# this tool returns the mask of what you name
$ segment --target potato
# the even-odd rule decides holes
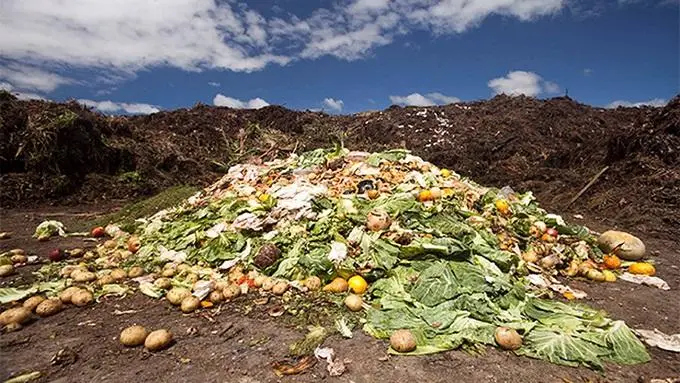
[[[118,268],[114,269],[113,269],[109,275],[113,278],[114,281],[119,281],[124,279],[127,278],[127,274],[125,271],[125,270]]]
[[[417,346],[415,336],[408,330],[396,330],[390,337],[390,346],[396,351],[402,353],[410,352],[415,350]]]
[[[16,307],[3,311],[5,312],[0,313],[0,325],[5,326],[14,323],[20,324],[24,323],[30,319],[31,315],[31,311],[24,307]]]
[[[224,299],[222,292],[222,290],[215,290],[210,293],[208,300],[214,304],[222,302]]]
[[[230,300],[235,298],[239,296],[241,292],[241,290],[239,286],[235,284],[230,284],[225,288],[223,289],[222,294],[225,300]]]
[[[362,310],[363,306],[363,300],[360,295],[350,294],[345,298],[344,302],[346,306],[350,311],[357,312]]]
[[[179,273],[190,270],[191,268],[192,267],[186,264],[179,264],[176,268],[177,272]]]
[[[60,272],[60,276],[66,278],[70,278],[72,274],[75,270],[81,270],[81,272],[86,270],[82,270],[79,266],[73,265],[67,265],[62,268]]]
[[[37,306],[35,310],[38,315],[42,317],[45,317],[53,315],[59,312],[63,309],[63,304],[61,300],[57,298],[51,298],[42,302]]]
[[[119,339],[121,344],[128,347],[133,347],[138,346],[144,344],[148,334],[148,331],[142,326],[138,325],[134,325],[124,329],[121,333]]]
[[[173,268],[164,268],[161,274],[164,277],[170,278],[174,276],[176,274],[176,270]]]
[[[106,285],[108,284],[112,284],[115,282],[113,276],[112,278],[111,274],[106,274],[99,277],[99,278],[96,283],[100,286]]]
[[[144,344],[146,348],[150,351],[157,351],[163,349],[167,347],[172,343],[173,337],[172,333],[164,329],[160,329],[149,333],[145,340]]]
[[[169,302],[174,305],[180,305],[185,298],[191,295],[190,291],[188,289],[179,287],[174,287],[167,292],[166,298]]]
[[[104,242],[103,245],[106,249],[110,249],[111,250],[116,248],[117,246],[117,244],[115,240],[108,240]]]
[[[265,279],[262,284],[262,288],[263,290],[268,291],[272,289],[275,285],[277,283],[273,278],[269,277],[265,277]]]
[[[230,283],[227,281],[220,280],[215,283],[215,290],[221,291],[229,285]]]
[[[201,302],[198,298],[192,295],[185,297],[182,301],[180,307],[182,312],[186,313],[190,313],[196,310],[200,307]]]
[[[96,274],[92,272],[88,271],[75,270],[71,275],[71,276],[75,282],[83,283],[86,282],[91,282],[97,279]]]
[[[496,341],[501,348],[505,350],[515,350],[521,347],[522,343],[522,337],[518,334],[516,330],[506,327],[498,327],[495,331],[494,336]]]
[[[315,276],[311,276],[304,280],[304,286],[310,290],[313,291],[319,290],[321,286],[321,281],[319,277]]]
[[[20,254],[16,254],[18,255],[12,255],[11,258],[11,262],[15,264],[21,264],[26,263],[28,259],[26,255]]]
[[[76,248],[68,251],[68,255],[73,258],[79,258],[84,256],[85,252],[83,249],[79,248]]]
[[[644,243],[638,238],[630,234],[624,232],[611,230],[601,234],[598,240],[598,247],[606,253],[614,252],[619,258],[630,261],[636,261],[641,259],[644,257],[646,250]]]
[[[23,327],[21,324],[17,323],[8,323],[4,328],[5,332],[10,333],[8,332],[13,332],[21,330]]]
[[[71,286],[62,291],[59,295],[59,299],[64,303],[71,303],[71,300],[74,293],[81,290],[80,288],[75,286]]]
[[[79,307],[83,307],[93,302],[94,300],[93,294],[89,291],[84,289],[80,289],[79,291],[73,293],[71,298],[71,302],[75,305]]]
[[[11,275],[15,272],[15,270],[13,265],[1,265],[0,268],[0,277],[5,277]]]
[[[193,273],[190,273],[189,275],[188,273],[184,280],[186,282],[192,284],[198,281],[199,279],[198,275]]]
[[[281,281],[277,283],[273,286],[272,291],[275,295],[282,295],[288,290],[289,284],[286,282]]]
[[[142,267],[138,266],[134,266],[129,270],[128,275],[131,278],[136,278],[141,276],[144,275],[144,270]]]
[[[34,311],[39,304],[45,300],[45,298],[41,296],[37,295],[27,299],[24,301],[22,306],[27,309],[31,311]]]
[[[16,249],[12,249],[8,252],[12,255],[25,255],[25,250],[18,248],[14,248]]]
[[[268,277],[264,275],[257,275],[253,280],[253,285],[257,288],[261,288],[265,282],[269,277]]]
[[[164,289],[170,289],[172,286],[171,280],[167,278],[159,278],[154,281],[154,285],[159,288]]]

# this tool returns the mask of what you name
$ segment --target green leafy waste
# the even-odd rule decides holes
[[[298,281],[314,275],[326,283],[336,277],[361,274],[371,285],[364,298],[373,307],[366,311],[364,330],[374,337],[386,339],[397,329],[410,329],[416,337],[418,347],[410,354],[426,354],[460,348],[471,351],[495,344],[494,332],[500,325],[518,330],[525,342],[515,353],[569,366],[582,365],[600,370],[605,362],[628,364],[648,362],[647,350],[623,322],[610,320],[605,313],[585,306],[536,298],[542,293],[528,288],[525,276],[529,271],[519,255],[540,241],[531,233],[533,223],[540,220],[560,232],[560,242],[550,246],[565,264],[574,259],[597,259],[602,256],[588,228],[565,223],[561,217],[542,211],[530,193],[518,194],[481,186],[458,175],[443,176],[441,170],[401,149],[352,157],[347,150],[339,147],[329,150],[319,149],[262,165],[236,164],[219,182],[183,203],[144,217],[120,218],[139,237],[142,247],[119,266],[139,265],[150,271],[172,262],[211,268],[201,276],[239,264],[245,269],[255,269],[254,260],[263,245],[273,245],[281,251],[280,259],[258,271],[272,277]],[[353,178],[355,185],[366,179],[388,188],[373,200],[343,185],[339,192],[328,190],[346,174],[362,174]],[[366,227],[367,213],[378,209],[388,214],[393,224],[386,230],[371,232]],[[424,188],[440,188],[446,195],[428,204],[413,198]],[[0,290],[0,302],[18,300],[39,290]],[[166,292],[147,281],[138,287],[147,296],[159,299]],[[502,216],[493,205],[500,198],[508,201],[513,215]],[[349,336],[348,328],[339,323],[342,334]],[[394,172],[399,173],[394,182],[389,179]]]

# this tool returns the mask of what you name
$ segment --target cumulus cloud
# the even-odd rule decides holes
[[[218,82],[208,82],[208,86],[209,85],[213,87],[219,87],[221,84]]]
[[[437,92],[423,94],[417,93],[413,93],[406,96],[389,96],[390,100],[393,104],[411,106],[429,106],[446,104],[459,102],[461,100],[456,97],[447,96]]]
[[[48,92],[52,91],[61,85],[72,83],[73,80],[35,67],[19,65],[20,64],[12,64],[5,66],[0,66],[0,80],[4,80],[11,84],[18,89]],[[0,41],[4,38],[0,37]]]
[[[221,106],[233,108],[238,109],[258,109],[271,105],[261,98],[255,98],[247,101],[243,101],[238,99],[222,95],[218,93],[213,100],[213,104],[216,106]]]
[[[285,65],[294,60],[333,56],[347,61],[368,57],[376,47],[390,44],[404,34],[419,30],[437,35],[461,33],[477,26],[489,16],[499,15],[526,21],[558,12],[566,6],[567,0],[357,0],[341,2],[300,15],[277,11],[269,18],[243,4],[227,1],[201,0],[164,0],[162,6],[170,12],[158,12],[158,1],[145,0],[89,1],[72,0],[48,1],[4,0],[0,20],[0,50],[4,59],[22,63],[46,65],[52,68],[82,68],[106,73],[104,78],[130,79],[138,71],[159,66],[168,66],[190,71],[217,69],[247,72],[261,70],[269,65]],[[65,83],[65,78],[52,78],[44,83],[34,83],[29,75],[23,79],[37,90],[48,92]]]
[[[558,84],[550,81],[546,81],[539,75],[533,72],[521,71],[510,71],[506,77],[495,78],[489,81],[488,86],[493,90],[494,94],[504,94],[513,96],[524,95],[534,97],[544,93],[551,94],[555,94],[560,92],[560,88]]]
[[[341,100],[336,100],[332,98],[325,98],[323,102],[323,103],[326,107],[332,111],[338,112],[342,111],[342,110],[344,106],[344,102]]]
[[[612,102],[606,106],[606,108],[629,107],[640,107],[645,106],[662,107],[666,105],[667,101],[663,99],[659,98],[655,98],[647,101],[637,102],[633,102],[622,100],[617,100]]]
[[[95,109],[103,113],[120,113],[122,112],[130,114],[150,114],[159,112],[161,110],[156,106],[143,103],[130,103],[114,102],[109,100],[103,101],[97,101],[86,99],[80,99],[76,101],[81,104]]]
[[[20,100],[45,100],[45,98],[39,94],[27,92],[15,91],[14,87],[12,84],[5,82],[0,82],[0,90],[6,91],[11,93],[15,96]]]

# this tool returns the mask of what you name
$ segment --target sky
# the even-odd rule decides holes
[[[680,91],[680,0],[266,0],[243,2],[227,0],[0,0],[0,87],[23,99],[74,100],[105,113],[145,114],[192,106],[198,103],[239,108],[259,108],[272,104],[295,109],[347,114],[382,109],[394,104],[426,106],[485,99],[501,94],[548,98],[567,94],[580,102],[601,107],[663,105]]]

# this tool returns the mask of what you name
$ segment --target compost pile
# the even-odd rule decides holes
[[[484,345],[495,345],[522,355],[561,364],[602,369],[605,362],[633,364],[649,361],[646,349],[624,322],[611,319],[605,313],[570,301],[582,294],[559,282],[558,277],[580,277],[595,281],[613,281],[629,264],[599,250],[597,235],[581,225],[572,225],[538,207],[531,193],[518,194],[509,188],[486,188],[449,170],[439,168],[402,149],[370,154],[338,148],[327,150],[321,149],[262,164],[241,164],[231,167],[223,178],[179,206],[138,221],[133,227],[108,226],[105,231],[112,237],[93,252],[59,254],[38,272],[39,279],[32,287],[4,289],[5,302],[44,292],[48,295],[68,295],[55,299],[84,306],[102,295],[126,293],[137,288],[144,294],[178,305],[184,313],[210,308],[241,295],[323,296],[361,314],[364,331],[378,339],[392,338],[390,353],[427,354],[460,348],[479,352]],[[35,233],[46,238],[63,230],[56,222],[47,222]],[[77,288],[91,295],[74,301]],[[556,292],[568,300],[554,299]]]

